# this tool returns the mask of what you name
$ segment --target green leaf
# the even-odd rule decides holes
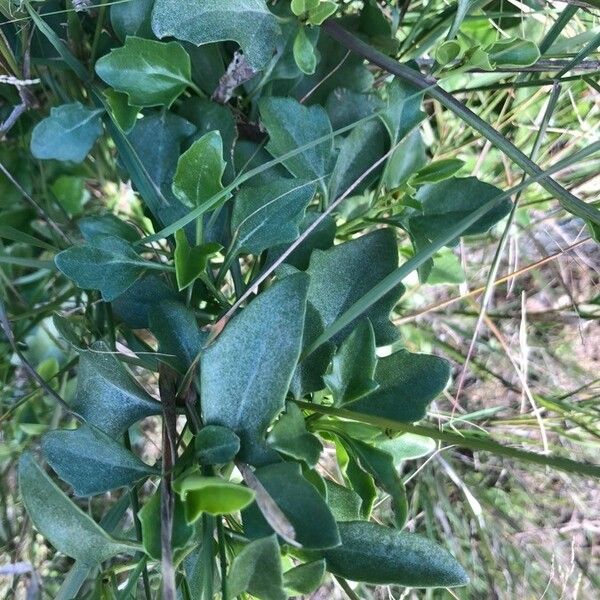
[[[191,246],[188,241],[187,236],[184,230],[180,229],[175,234],[176,246],[174,254],[174,260],[178,287],[180,291],[184,289],[190,285],[204,274],[210,258],[221,250],[222,246],[216,242],[209,242],[195,246]]]
[[[308,595],[311,594],[320,586],[325,574],[325,560],[318,560],[306,563],[297,566],[287,571],[283,575],[283,586],[294,594]]]
[[[393,510],[397,527],[402,528],[405,524],[408,512],[408,506],[405,487],[400,476],[396,470],[391,454],[358,440],[353,440],[343,437],[347,451],[353,454],[358,461],[362,469],[369,473],[374,479],[378,486],[391,496]]]
[[[307,272],[310,276],[308,299],[320,314],[326,327],[332,323],[351,306],[387,275],[396,269],[398,262],[397,244],[393,231],[389,229],[380,229],[336,246],[326,251],[314,250]],[[389,315],[405,288],[400,285],[387,294],[363,314],[371,320],[378,346],[397,340],[396,328],[389,322]],[[334,342],[341,342],[357,324],[353,322],[332,338]]]
[[[313,183],[296,179],[280,179],[259,187],[244,186],[236,195],[231,222],[232,245],[235,249],[257,255],[266,249],[281,244],[293,242],[299,235],[299,226],[307,206],[315,194],[315,187]]]
[[[78,102],[51,108],[50,115],[38,123],[34,128],[32,132],[30,148],[34,158],[46,160],[53,159],[61,161],[69,161],[77,163],[83,162],[95,143],[102,133],[102,124],[100,116],[103,111],[88,109]]]
[[[297,274],[285,278],[261,294],[240,314],[236,315],[217,339],[205,352],[201,359],[201,390],[203,423],[222,425],[234,431],[241,438],[241,458],[247,462],[260,459],[263,436],[270,422],[284,408],[284,401],[300,351],[306,302],[307,278],[305,274]]]
[[[259,105],[262,120],[269,134],[269,141],[266,149],[276,158],[315,140],[332,133],[331,125],[327,114],[321,106],[313,106],[307,107],[290,98],[281,98],[270,97],[262,99]],[[303,152],[284,161],[283,164],[294,176],[310,180],[321,179],[328,173],[332,150],[332,141],[327,141],[307,149]]]
[[[423,417],[430,402],[442,392],[447,385],[450,377],[451,367],[448,361],[433,355],[411,353],[405,350],[401,350],[378,360],[375,375],[379,388],[370,394],[352,403],[349,407],[352,411],[380,416],[403,422],[415,422]]]
[[[386,87],[387,97],[386,102],[387,108],[381,113],[380,117],[388,130],[392,145],[395,145],[416,127],[426,116],[424,112],[420,109],[423,97],[423,91],[395,77],[392,82]]]
[[[142,529],[142,538],[144,549],[149,556],[155,559],[159,560],[162,554],[161,541],[161,490],[160,486],[138,513]],[[194,533],[194,528],[186,521],[184,513],[184,505],[179,496],[174,494],[173,521],[171,540],[171,545],[173,549],[184,548]]]
[[[418,186],[430,183],[436,183],[445,180],[452,176],[464,166],[464,161],[457,159],[447,159],[433,162],[422,168],[411,178],[410,182],[412,186]]]
[[[229,599],[237,597],[246,592],[264,600],[287,600],[287,595],[283,588],[283,579],[279,546],[275,535],[251,542],[235,557],[228,575]]]
[[[320,0],[291,0],[290,6],[292,11],[294,15],[299,16],[303,15],[307,11],[313,9],[318,5]]]
[[[436,50],[435,55],[436,60],[441,66],[445,66],[460,58],[462,51],[461,45],[456,40],[448,40],[441,43]]]
[[[374,94],[358,93],[344,87],[340,87],[333,90],[328,97],[326,103],[326,108],[334,131],[342,128],[351,126],[357,122],[382,109],[384,105],[380,98]]]
[[[275,424],[271,430],[267,438],[267,442],[276,450],[297,460],[303,460],[311,467],[315,467],[318,461],[323,448],[321,443],[318,438],[307,431],[303,414],[301,410],[294,403],[288,403],[285,412]]]
[[[356,521],[338,523],[342,542],[340,547],[323,551],[328,570],[336,575],[356,581],[377,584],[397,584],[413,588],[432,587],[450,587],[466,585],[469,577],[451,554],[437,544],[421,536],[392,529],[373,523]]]
[[[331,199],[335,199],[341,194],[383,156],[386,150],[386,132],[384,126],[379,121],[369,121],[356,126],[340,144],[340,149],[331,178],[329,186],[329,194]],[[383,165],[377,169],[373,170],[354,191],[353,194],[358,194],[365,190],[378,176],[383,169]]]
[[[307,35],[304,27],[300,27],[294,40],[293,49],[293,56],[298,67],[304,74],[311,75],[315,72],[317,62],[317,58],[315,53],[315,49]]]
[[[218,515],[235,513],[243,509],[253,501],[255,496],[254,491],[242,485],[227,481],[219,477],[210,477],[197,474],[190,474],[182,476],[175,481],[173,485],[174,490],[178,493],[184,503],[186,519],[189,523],[195,522],[204,512],[212,515]]]
[[[100,291],[104,299],[108,302],[112,301],[129,288],[152,264],[142,259],[126,240],[112,236],[97,237],[91,242],[64,250],[55,256],[55,263],[59,270],[72,280],[82,289],[96,289]]]
[[[226,166],[223,156],[223,144],[219,131],[212,131],[205,134],[193,143],[191,147],[179,157],[173,181],[173,193],[186,205],[190,207],[200,206],[203,202],[209,199],[223,189],[221,179]],[[222,202],[227,199],[223,197]]]
[[[426,280],[428,284],[434,285],[437,284],[459,284],[465,281],[466,277],[459,258],[451,249],[446,249],[437,253],[433,258],[433,266]]]
[[[117,91],[127,94],[130,105],[143,107],[158,106],[170,106],[174,101],[191,83],[191,65],[189,56],[183,47],[176,42],[162,42],[136,37],[127,37],[124,46],[112,49],[109,54],[102,57],[96,62],[95,69],[99,77]]]
[[[513,67],[511,68],[526,67],[535,64],[540,57],[540,52],[536,44],[532,41],[518,38],[501,39],[485,49],[489,56],[489,60],[493,68],[504,67]]]
[[[327,493],[327,503],[333,515],[337,522],[344,521],[351,521],[360,519],[361,515],[361,506],[362,502],[361,498],[355,491],[330,480],[325,478]]]
[[[160,225],[170,224],[187,214],[188,210],[172,192],[172,183],[182,146],[196,130],[191,123],[170,111],[161,110],[146,112],[143,118],[137,121],[132,131],[119,149],[119,156],[128,170],[135,186],[139,191],[146,205]],[[125,159],[130,155],[136,158],[135,164],[129,165]],[[188,228],[191,235],[196,234],[193,225]]]
[[[420,458],[428,455],[435,451],[437,445],[434,439],[423,436],[410,433],[405,433],[391,439],[386,439],[378,444],[379,448],[392,455],[396,468],[404,461]]]
[[[377,360],[375,349],[375,337],[372,325],[368,319],[362,319],[351,334],[344,340],[333,358],[330,371],[324,378],[326,384],[333,394],[334,404],[339,406],[358,399],[372,392],[379,386],[374,377]]]
[[[267,8],[264,0],[228,0],[226,7],[220,0],[204,0],[200,2],[193,0],[156,0],[152,17],[152,28],[157,37],[162,38],[170,36],[187,41],[199,46],[208,43],[229,40],[236,41],[241,47],[248,63],[254,70],[261,70],[271,58],[280,34],[280,29],[276,18]]]
[[[44,434],[41,443],[42,449],[50,465],[58,475],[72,487],[78,496],[91,496],[121,487],[130,485],[141,478],[159,474],[158,470],[147,465],[109,436],[93,426],[83,425],[75,430],[55,430]]]
[[[125,2],[115,3],[110,5],[110,20],[114,31],[121,41],[125,41],[127,36],[137,36],[147,38],[153,36],[150,24],[151,14],[154,0],[137,0]]]
[[[294,527],[297,542],[307,549],[321,549],[337,546],[340,541],[336,523],[325,501],[314,486],[303,477],[298,462],[272,464],[256,469],[255,475]],[[255,503],[242,512],[245,534],[252,538],[259,538],[270,534],[272,530]]]
[[[328,0],[320,1],[319,4],[313,8],[312,7],[309,11],[308,19],[311,24],[316,26],[321,25],[323,21],[324,21],[335,13],[337,9],[337,5],[335,2]]]
[[[161,413],[161,405],[148,394],[126,370],[104,342],[97,342],[88,350],[81,351],[78,369],[77,388],[72,408],[89,423],[114,438],[123,434],[131,425],[145,417]]]
[[[116,123],[124,133],[129,133],[133,128],[137,120],[138,113],[140,112],[141,107],[129,104],[127,94],[111,89],[106,89],[103,93],[106,98],[106,102],[113,118]]]
[[[28,514],[36,528],[56,549],[88,566],[94,566],[120,553],[132,554],[137,549],[134,544],[115,540],[70,500],[34,461],[30,453],[25,453],[20,458],[18,471],[21,496]]]
[[[149,326],[159,343],[158,351],[171,356],[160,358],[184,375],[196,358],[207,338],[207,334],[200,330],[193,311],[180,302],[165,300],[152,307],[149,312]]]
[[[100,237],[112,236],[121,238],[132,243],[138,241],[140,238],[138,231],[131,225],[123,221],[111,213],[106,214],[81,218],[77,223],[79,230],[86,241],[91,242]]]
[[[50,190],[64,210],[70,216],[74,216],[81,213],[85,204],[89,201],[90,195],[85,186],[85,178],[69,175],[60,175],[50,186]]]
[[[195,455],[201,465],[216,465],[229,463],[233,460],[239,451],[240,447],[240,441],[238,436],[228,428],[214,425],[207,425],[201,429],[196,435],[194,445],[195,451]]]

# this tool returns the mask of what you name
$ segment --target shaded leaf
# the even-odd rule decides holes
[[[283,586],[295,594],[311,594],[319,587],[325,574],[325,560],[317,560],[311,562],[305,563],[297,566],[287,571],[283,575]]]
[[[103,93],[106,98],[106,102],[114,120],[124,133],[129,133],[136,123],[138,114],[141,107],[129,104],[127,94],[111,89],[106,89]]]
[[[93,426],[83,425],[75,430],[53,430],[44,435],[41,443],[42,449],[50,465],[62,479],[72,486],[77,496],[89,496],[98,494],[131,484],[144,477],[160,474],[158,470],[144,463],[112,438]]]
[[[231,222],[232,243],[234,248],[254,254],[259,254],[264,250],[280,244],[292,242],[299,236],[299,225],[305,210],[315,193],[315,184],[297,179],[280,179],[259,187],[243,186],[236,195]]]
[[[32,132],[30,147],[34,157],[40,159],[52,159],[79,163],[84,160],[98,138],[102,133],[101,110],[88,109],[78,102],[51,108],[50,115],[38,123],[34,128]]]
[[[156,401],[140,386],[103,342],[96,342],[91,348],[80,352],[76,393],[73,407],[87,422],[114,438],[124,433],[131,425],[145,417],[161,413],[161,405]]]
[[[91,242],[98,238],[109,236],[118,237],[132,243],[138,241],[140,238],[138,231],[131,225],[120,219],[111,213],[107,213],[102,215],[83,217],[77,221],[78,228],[86,241]]]
[[[245,592],[265,600],[286,600],[287,596],[283,588],[283,579],[279,546],[275,535],[251,542],[236,556],[231,566],[228,576],[229,599],[234,598]]]
[[[212,465],[225,464],[231,462],[237,454],[240,448],[240,441],[238,436],[228,428],[214,425],[207,425],[201,429],[196,435],[194,445],[196,457],[201,465]]]
[[[410,433],[405,433],[391,439],[386,439],[378,444],[378,447],[392,455],[395,465],[398,466],[405,460],[417,459],[428,455],[435,451],[437,445],[435,441],[431,438]]]
[[[335,521],[325,501],[314,486],[303,477],[298,462],[272,464],[256,469],[255,475],[293,526],[296,533],[296,541],[307,549],[329,548],[339,544],[339,537]],[[242,512],[245,534],[252,538],[259,538],[270,534],[272,530],[255,503]]]
[[[119,553],[132,554],[136,549],[135,545],[114,539],[70,500],[35,462],[29,452],[20,457],[18,471],[21,496],[28,514],[36,528],[56,549],[88,566],[94,566]]]
[[[361,515],[361,507],[362,501],[360,496],[353,490],[328,479],[325,480],[327,491],[327,503],[333,515],[337,522],[344,521],[351,521],[360,519]]]

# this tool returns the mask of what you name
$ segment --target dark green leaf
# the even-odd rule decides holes
[[[35,158],[48,160],[53,159],[78,163],[83,161],[92,148],[95,142],[102,133],[101,110],[90,110],[78,102],[51,108],[50,116],[39,122],[33,130],[31,138],[31,152]]]
[[[228,0],[226,7],[220,0],[206,0],[199,2],[192,0],[156,0],[152,18],[152,27],[155,34],[160,38],[171,36],[197,45],[228,40],[233,40],[239,43],[250,66],[256,70],[263,68],[272,56],[280,31],[276,18],[267,8],[264,0]]]
[[[392,145],[396,145],[401,140],[425,118],[425,113],[420,110],[423,94],[423,92],[412,86],[396,78],[386,87],[387,97],[386,103],[388,107],[381,113],[380,117],[388,130]]]
[[[303,477],[298,462],[272,464],[255,470],[255,475],[294,527],[297,542],[307,549],[317,549],[333,547],[339,544],[339,537],[335,521],[325,501],[314,486]],[[270,534],[272,530],[262,515],[257,505],[253,504],[242,512],[245,534],[254,539]]]
[[[327,503],[333,515],[337,522],[344,521],[351,521],[360,519],[361,515],[361,507],[362,501],[360,496],[353,490],[338,484],[328,479],[325,479],[327,494]]]
[[[279,157],[310,142],[332,133],[331,126],[327,114],[322,107],[318,106],[307,107],[290,98],[283,98],[267,97],[260,102],[260,110],[262,119],[269,134],[267,149],[274,157]],[[328,173],[332,150],[332,141],[326,141],[308,149],[302,153],[283,161],[284,166],[295,176],[310,180],[321,179],[320,184],[323,185],[322,178]]]
[[[299,226],[307,206],[315,194],[315,187],[313,183],[296,179],[281,179],[259,187],[244,186],[236,195],[231,222],[232,245],[237,249],[254,254],[259,254],[264,250],[280,244],[292,242],[299,236]]]
[[[107,213],[102,215],[85,217],[79,220],[77,224],[81,233],[86,241],[91,242],[97,238],[109,236],[122,238],[122,239],[133,243],[139,240],[140,236],[136,229],[132,226],[110,213]]]
[[[88,350],[80,352],[76,394],[73,407],[87,422],[115,438],[125,432],[131,425],[145,417],[161,413],[161,405],[148,394],[125,369],[106,345],[98,341]]]
[[[205,423],[225,426],[233,430],[241,438],[241,455],[248,463],[260,458],[263,436],[270,422],[284,408],[284,401],[300,351],[307,290],[307,277],[301,273],[285,278],[263,293],[229,323],[217,339],[204,353],[201,360],[202,414]]]
[[[117,91],[127,94],[131,105],[144,107],[170,105],[191,83],[191,65],[189,56],[181,45],[176,42],[167,43],[136,37],[127,37],[124,46],[114,49],[96,62],[95,68],[98,76]]]
[[[77,496],[89,496],[98,494],[131,484],[140,479],[149,475],[157,475],[159,471],[142,462],[133,454],[112,438],[95,427],[88,425],[83,425],[75,430],[56,430],[46,433],[41,440],[42,449],[50,465],[62,479],[72,486]]]
[[[321,315],[325,326],[329,326],[333,322],[376,284],[397,267],[398,259],[397,247],[394,232],[388,229],[381,229],[326,250],[313,252],[307,272],[311,276],[308,299]],[[389,343],[398,338],[396,330],[389,320],[389,314],[405,289],[400,285],[371,307],[364,315],[371,320],[378,345]],[[333,342],[340,342],[356,325],[352,324],[333,337]]]
[[[317,463],[323,448],[318,438],[307,431],[303,414],[301,410],[293,403],[288,403],[286,411],[274,425],[267,438],[267,442],[276,450],[286,455],[296,459],[305,461],[310,467],[314,467]]]
[[[152,37],[152,30],[150,24],[152,8],[154,4],[154,0],[137,0],[131,1],[114,3],[110,5],[110,20],[114,31],[121,41],[125,41],[127,36]]]
[[[201,332],[193,312],[182,303],[174,301],[163,301],[152,307],[149,313],[149,326],[159,343],[159,352],[170,356],[160,358],[183,374],[185,373],[197,356],[207,339],[207,334]]]
[[[216,465],[229,463],[234,459],[240,448],[240,441],[238,436],[228,428],[214,425],[207,425],[200,430],[196,435],[194,444],[196,457],[201,465]]]
[[[320,585],[323,579],[325,572],[325,560],[318,560],[299,565],[287,571],[283,575],[283,584],[285,588],[289,590],[294,594],[308,595],[313,593]]]
[[[229,599],[235,598],[245,592],[264,600],[286,600],[287,596],[283,588],[283,579],[279,546],[275,535],[251,542],[236,556],[232,564],[228,577]]]
[[[375,349],[375,338],[373,329],[369,320],[365,319],[360,321],[356,328],[343,342],[333,358],[330,372],[323,378],[326,384],[333,394],[334,404],[339,406],[358,399],[374,391],[378,386],[374,376],[377,360]]]
[[[397,584],[409,587],[449,587],[467,585],[468,577],[463,569],[448,551],[427,539],[417,535],[388,528],[374,523],[356,521],[338,523],[342,542],[340,547],[327,550],[323,553],[327,563],[327,569],[336,575],[358,581],[375,584]]]
[[[33,523],[40,533],[45,536],[56,549],[88,566],[94,566],[119,553],[133,553],[136,549],[135,545],[113,539],[97,524],[74,504],[56,485],[50,478],[34,461],[30,453],[21,456],[18,470],[21,495],[26,509]]]
[[[94,237],[91,243],[72,247],[59,253],[55,258],[56,265],[61,272],[74,281],[80,288],[100,290],[105,301],[112,301],[129,288],[152,264],[144,260],[136,253],[128,242],[120,238],[112,236]]]
[[[425,354],[413,354],[403,349],[378,360],[374,378],[380,387],[372,393],[350,404],[349,408],[353,411],[390,418],[402,422],[415,422],[423,417],[430,402],[442,392],[448,383],[451,371],[450,362],[436,356]]]

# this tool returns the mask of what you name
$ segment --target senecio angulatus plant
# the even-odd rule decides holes
[[[75,561],[57,596],[82,599],[116,580],[119,598],[209,599],[251,596],[268,600],[311,594],[331,577],[353,598],[357,596],[347,581],[421,588],[466,586],[468,565],[461,566],[441,544],[404,530],[409,506],[400,466],[435,450],[434,438],[486,450],[502,446],[416,424],[449,383],[452,364],[442,357],[407,350],[389,315],[401,307],[405,278],[414,271],[425,284],[436,267],[437,251],[456,245],[462,236],[482,235],[512,210],[511,196],[535,181],[572,212],[597,228],[598,211],[578,200],[519,150],[436,84],[435,76],[449,69],[516,67],[535,63],[540,53],[533,42],[517,39],[469,48],[453,39],[469,8],[451,13],[449,37],[440,46],[432,72],[424,76],[415,61],[397,62],[397,7],[371,0],[349,3],[315,0],[135,0],[108,4],[50,2],[6,2],[3,53],[12,58],[16,109],[2,132],[26,140],[28,153],[40,164],[62,211],[55,219],[32,209],[59,251],[41,265],[65,291],[54,305],[54,332],[67,347],[74,385],[48,390],[60,411],[52,426],[19,460],[21,498],[34,527],[57,550]],[[463,164],[457,157],[429,163],[421,130],[424,95],[432,96],[500,149],[523,170],[526,180],[507,192],[473,177],[457,176]],[[142,461],[131,438],[145,423],[160,423],[155,464]],[[103,497],[103,513],[83,510],[86,498]],[[399,254],[399,236],[410,239],[412,250]],[[113,202],[101,202],[107,183],[113,183]],[[372,515],[381,493],[390,501]],[[11,335],[2,309],[4,332]]]

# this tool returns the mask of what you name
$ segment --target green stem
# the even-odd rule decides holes
[[[344,46],[375,65],[400,78],[419,89],[423,90],[477,131],[509,157],[530,176],[535,177],[543,173],[539,166],[532,161],[520,150],[507,139],[458,100],[437,85],[435,79],[425,76],[405,65],[383,54],[362,41],[346,30],[333,20],[323,22],[322,28],[325,32]],[[600,212],[576,197],[551,178],[545,178],[539,182],[546,190],[559,200],[564,208],[573,214],[600,225]]]
[[[338,417],[376,426],[380,428],[403,433],[411,433],[427,437],[461,447],[479,451],[489,452],[497,455],[544,466],[552,467],[561,471],[600,478],[600,466],[588,463],[581,462],[561,457],[544,455],[503,445],[490,439],[482,437],[476,437],[466,432],[462,433],[454,433],[428,426],[405,423],[382,417],[354,412],[346,409],[325,406],[303,401],[295,401],[300,408],[313,411],[322,414]]]

